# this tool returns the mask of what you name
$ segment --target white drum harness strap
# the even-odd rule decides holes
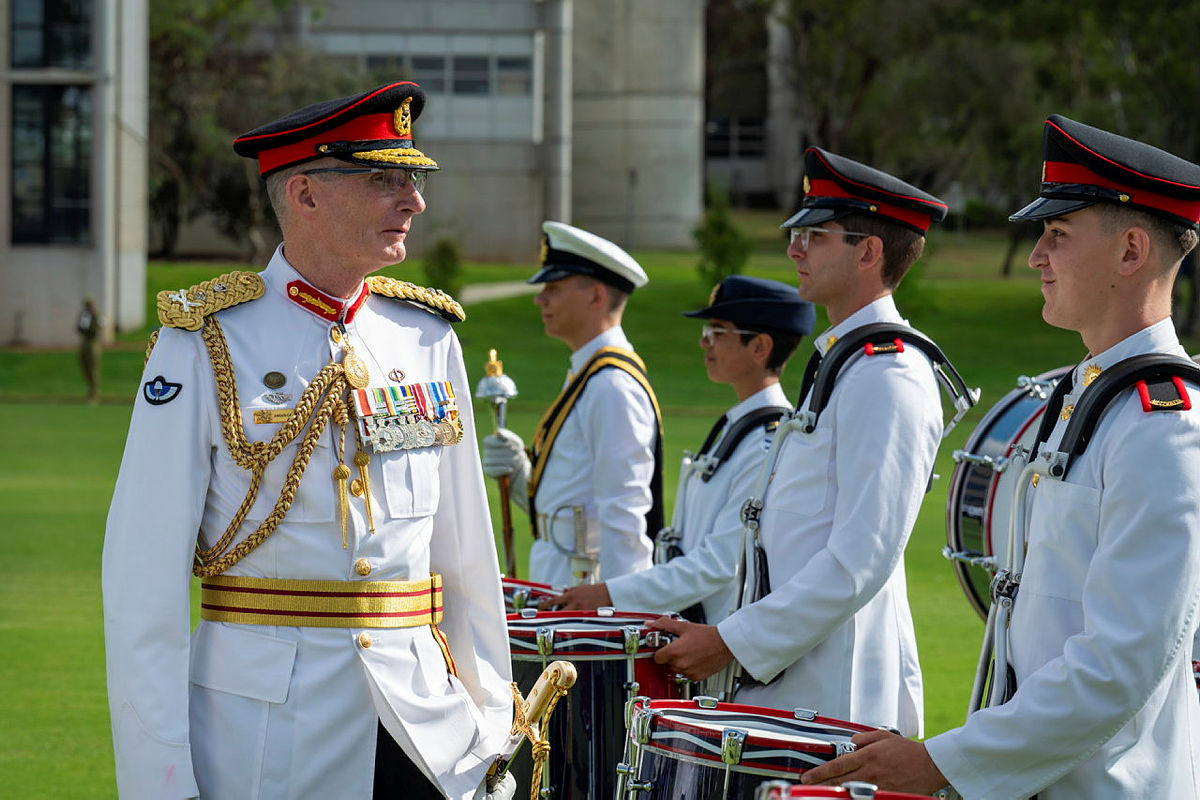
[[[1073,369],[1061,379],[1048,399],[1036,438],[1027,452],[1021,447],[1012,456],[1023,460],[1023,469],[1015,485],[1008,546],[1005,557],[992,581],[992,597],[968,712],[972,713],[982,707],[1000,705],[1010,699],[1016,688],[1015,676],[1008,662],[1007,633],[1022,576],[1025,551],[1027,490],[1035,474],[1064,481],[1071,468],[1090,442],[1097,426],[1112,403],[1124,390],[1136,385],[1147,410],[1174,410],[1183,408],[1181,381],[1185,380],[1200,385],[1200,365],[1183,357],[1157,353],[1133,356],[1103,370],[1080,396],[1056,450],[1043,450],[1061,414],[1065,398],[1073,388]],[[1178,388],[1174,399],[1157,397],[1159,387]],[[1003,665],[1003,680],[997,680],[998,665]]]

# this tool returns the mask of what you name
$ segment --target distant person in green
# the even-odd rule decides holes
[[[102,320],[96,309],[93,299],[87,297],[77,320],[77,328],[81,336],[80,359],[82,369],[88,388],[87,400],[89,404],[97,404],[99,399],[100,365],[102,345],[100,335]]]

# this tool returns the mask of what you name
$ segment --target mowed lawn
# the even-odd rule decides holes
[[[0,351],[0,431],[8,451],[0,463],[0,505],[6,512],[0,556],[0,775],[0,797],[109,797],[115,795],[105,689],[99,575],[104,520],[123,445],[132,398],[137,392],[146,331],[125,335],[104,358],[103,404],[87,407],[75,352]],[[983,402],[943,444],[936,479],[905,557],[924,671],[928,735],[962,722],[983,625],[968,605],[947,562],[942,559],[952,450],[961,447],[977,421],[1022,376],[1076,361],[1083,353],[1075,335],[1050,328],[1040,321],[1041,302],[1034,273],[1020,264],[1010,280],[997,277],[1003,238],[944,233],[933,240],[916,285],[903,288],[902,301],[911,321],[938,341],[971,384],[983,388]],[[634,298],[624,327],[648,364],[666,418],[667,496],[673,495],[680,452],[697,446],[714,418],[734,401],[730,389],[707,382],[696,343],[700,325],[678,313],[705,304],[709,290],[694,274],[695,255],[686,253],[637,253],[652,279]],[[526,437],[560,385],[567,363],[567,347],[543,336],[538,316],[527,295],[468,306],[468,320],[458,327],[472,380],[479,379],[488,348],[496,348],[521,392],[509,405],[510,426]],[[794,283],[773,216],[743,217],[759,241],[746,272]],[[151,264],[149,309],[156,289],[183,287],[236,266]],[[530,265],[468,264],[466,283],[519,280],[530,273]],[[519,509],[515,514],[522,571],[530,539]],[[802,368],[801,355],[785,374],[785,387],[794,397]],[[476,408],[481,435],[492,428],[490,409]],[[416,266],[388,271],[420,282]],[[498,510],[493,496],[493,515],[498,532]]]

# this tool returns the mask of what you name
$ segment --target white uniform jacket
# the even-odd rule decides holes
[[[456,393],[465,433],[458,445],[371,455],[369,478],[375,533],[368,532],[362,498],[351,497],[347,548],[343,545],[335,482],[335,424],[322,433],[289,512],[272,535],[225,574],[271,578],[326,580],[421,580],[434,571],[444,576],[444,631],[459,673],[452,677],[430,627],[371,629],[259,626],[202,621],[189,632],[191,566],[198,533],[208,547],[221,535],[246,493],[250,473],[234,464],[222,436],[210,359],[199,333],[164,327],[146,367],[144,381],[160,376],[179,387],[173,400],[156,405],[137,398],[108,520],[103,557],[103,588],[109,696],[119,791],[124,798],[226,798],[371,797],[378,720],[449,797],[469,797],[506,739],[511,719],[510,668],[498,571],[472,422],[471,395],[456,336],[441,318],[398,301],[372,294],[347,328],[356,352],[369,366],[373,386],[388,382],[389,371],[403,370],[403,383],[449,380]],[[286,283],[300,278],[279,249],[264,272],[265,295],[217,314],[228,342],[248,438],[269,440],[278,426],[254,423],[254,409],[291,408],[312,377],[341,349],[330,340],[331,324],[286,298]],[[268,466],[260,491],[235,541],[241,541],[271,511],[297,446],[296,441]],[[287,378],[281,389],[266,389],[263,375],[277,370]],[[353,429],[347,431],[346,460],[357,478]]]
[[[748,674],[766,682],[783,673],[773,685],[743,687],[735,700],[775,708],[801,707],[864,724],[892,726],[906,735],[920,735],[923,723],[922,685],[915,636],[907,597],[903,554],[929,481],[943,424],[937,379],[926,355],[911,346],[900,353],[853,357],[844,367],[813,434],[796,431],[784,437],[760,518],[760,540],[767,553],[772,593],[737,611],[718,625],[720,635]],[[823,355],[837,338],[869,323],[902,321],[890,296],[866,306],[820,336],[815,343]]]
[[[654,546],[646,531],[646,515],[652,504],[651,490],[657,422],[653,405],[640,383],[622,370],[609,367],[592,376],[564,422],[548,458],[534,499],[542,537],[533,543],[530,556],[530,580],[564,587],[574,584],[566,551],[574,549],[574,522],[570,507],[582,507],[586,523],[588,548],[599,554],[599,581],[650,568]],[[617,347],[634,350],[619,325],[597,336],[570,356],[571,372],[576,375],[600,347]]]
[[[1025,798],[1036,793],[1042,800],[1200,797],[1200,710],[1190,664],[1200,591],[1200,409],[1145,412],[1134,388],[1115,398],[1083,453],[1062,481],[1043,475],[1029,491],[1027,557],[1010,627],[1011,659],[1017,682],[1016,694],[1004,705],[975,712],[962,726],[927,741],[928,753],[955,788],[967,798]],[[1078,402],[1089,366],[1107,367],[1142,352],[1184,355],[1169,319],[1136,333],[1078,366],[1063,409]],[[1059,420],[1047,444],[1054,450],[1067,426]],[[1200,392],[1187,383],[1192,404],[1200,402]]]
[[[743,541],[743,527],[739,513],[745,500],[753,494],[772,436],[760,428],[747,434],[706,483],[695,470],[688,474],[675,502],[685,504],[681,510],[682,538],[680,545],[683,555],[643,572],[607,580],[607,588],[617,609],[673,613],[701,601],[707,622],[714,624],[728,616],[735,606],[737,589],[733,580]],[[780,385],[776,383],[758,392],[727,411],[725,431],[748,413],[767,406],[791,406]],[[713,444],[714,450],[720,442],[719,438]]]

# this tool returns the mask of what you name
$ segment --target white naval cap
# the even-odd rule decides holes
[[[544,231],[540,270],[527,281],[532,284],[560,280],[571,275],[586,275],[628,293],[648,283],[648,277],[638,262],[620,247],[609,241],[584,230],[556,221],[544,221],[542,227]]]

